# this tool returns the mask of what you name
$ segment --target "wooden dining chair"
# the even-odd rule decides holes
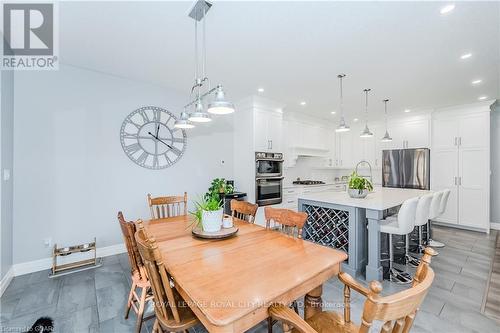
[[[135,224],[132,222],[125,220],[121,210],[118,214],[118,219],[124,239],[127,251],[131,269],[131,281],[132,281],[125,312],[125,319],[128,319],[129,314],[131,307],[137,315],[136,329],[135,332],[140,333],[143,322],[154,317],[154,315],[144,318],[144,313],[146,304],[153,299],[153,296],[147,274],[138,250],[134,235],[136,231]],[[137,289],[140,289],[139,294],[137,293]]]
[[[231,215],[235,218],[246,221],[250,223],[254,223],[256,214],[257,213],[258,205],[254,204],[244,201],[240,201],[233,199],[230,201]]]
[[[142,219],[136,222],[137,230],[135,237],[139,251],[150,280],[151,286],[155,300],[154,304],[155,308],[156,320],[153,327],[153,333],[164,332],[187,332],[188,329],[198,324],[199,321],[188,305],[182,298],[175,288],[175,283],[166,268],[154,237],[149,237],[143,225]]]
[[[307,213],[303,212],[296,212],[292,210],[268,207],[264,207],[264,211],[266,222],[266,228],[269,229],[278,230],[288,235],[293,237],[302,238],[303,227],[308,217]]]
[[[410,331],[417,312],[432,284],[434,277],[434,272],[430,267],[431,257],[437,254],[432,248],[426,248],[423,256],[414,277],[412,287],[397,293],[387,296],[379,296],[383,286],[377,281],[372,281],[367,288],[345,273],[341,272],[338,277],[344,284],[344,311],[343,315],[333,311],[318,312],[304,320],[288,307],[281,304],[273,304],[269,309],[270,315],[284,323],[284,332],[319,333],[327,332],[358,333],[368,333],[374,321],[383,321],[384,323],[381,329],[381,333],[406,333]],[[365,302],[361,320],[361,325],[357,325],[351,321],[350,306],[350,294],[351,288],[367,298]]]
[[[302,238],[302,230],[308,216],[306,212],[297,212],[287,209],[274,208],[265,206],[264,211],[266,222],[266,229],[279,231],[287,235],[298,238]],[[268,319],[268,332],[272,333],[272,328],[277,321],[270,316]],[[291,306],[297,314],[298,312],[298,305],[296,301],[292,301]]]
[[[150,193],[147,196],[148,202],[152,219],[157,219],[178,216],[183,215],[187,215],[187,192],[184,192],[184,196],[175,196],[157,197],[153,198]]]

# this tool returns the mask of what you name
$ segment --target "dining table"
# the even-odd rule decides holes
[[[218,240],[197,238],[192,235],[194,217],[190,215],[179,216],[143,221],[149,236],[155,238],[168,272],[172,276],[176,289],[209,332],[243,332],[253,327],[268,317],[268,307],[274,303],[289,304],[305,295],[304,300],[304,317],[309,318],[322,310],[322,285],[329,279],[338,275],[342,263],[348,256],[343,252],[283,234],[277,231],[233,218],[234,226],[238,228],[237,234],[230,238]]]

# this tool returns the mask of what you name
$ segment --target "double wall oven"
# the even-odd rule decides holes
[[[256,203],[260,206],[278,204],[282,202],[283,172],[282,174],[283,162],[283,153],[256,152],[255,155],[256,194]]]

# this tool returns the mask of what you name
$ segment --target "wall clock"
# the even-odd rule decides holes
[[[121,127],[120,136],[122,148],[128,157],[135,163],[142,167],[152,169],[163,169],[171,166],[179,160],[185,152],[187,141],[187,137],[185,131],[174,127],[176,117],[169,111],[158,107],[150,106],[146,106],[138,109],[129,114],[125,119]]]

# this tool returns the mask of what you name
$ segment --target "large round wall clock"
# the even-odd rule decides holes
[[[138,109],[129,114],[124,121],[121,127],[120,136],[122,148],[128,157],[135,163],[142,167],[152,169],[162,169],[171,166],[179,160],[185,151],[186,147],[186,135],[185,131],[174,127],[176,117],[170,112],[162,108],[151,106],[146,106]]]

